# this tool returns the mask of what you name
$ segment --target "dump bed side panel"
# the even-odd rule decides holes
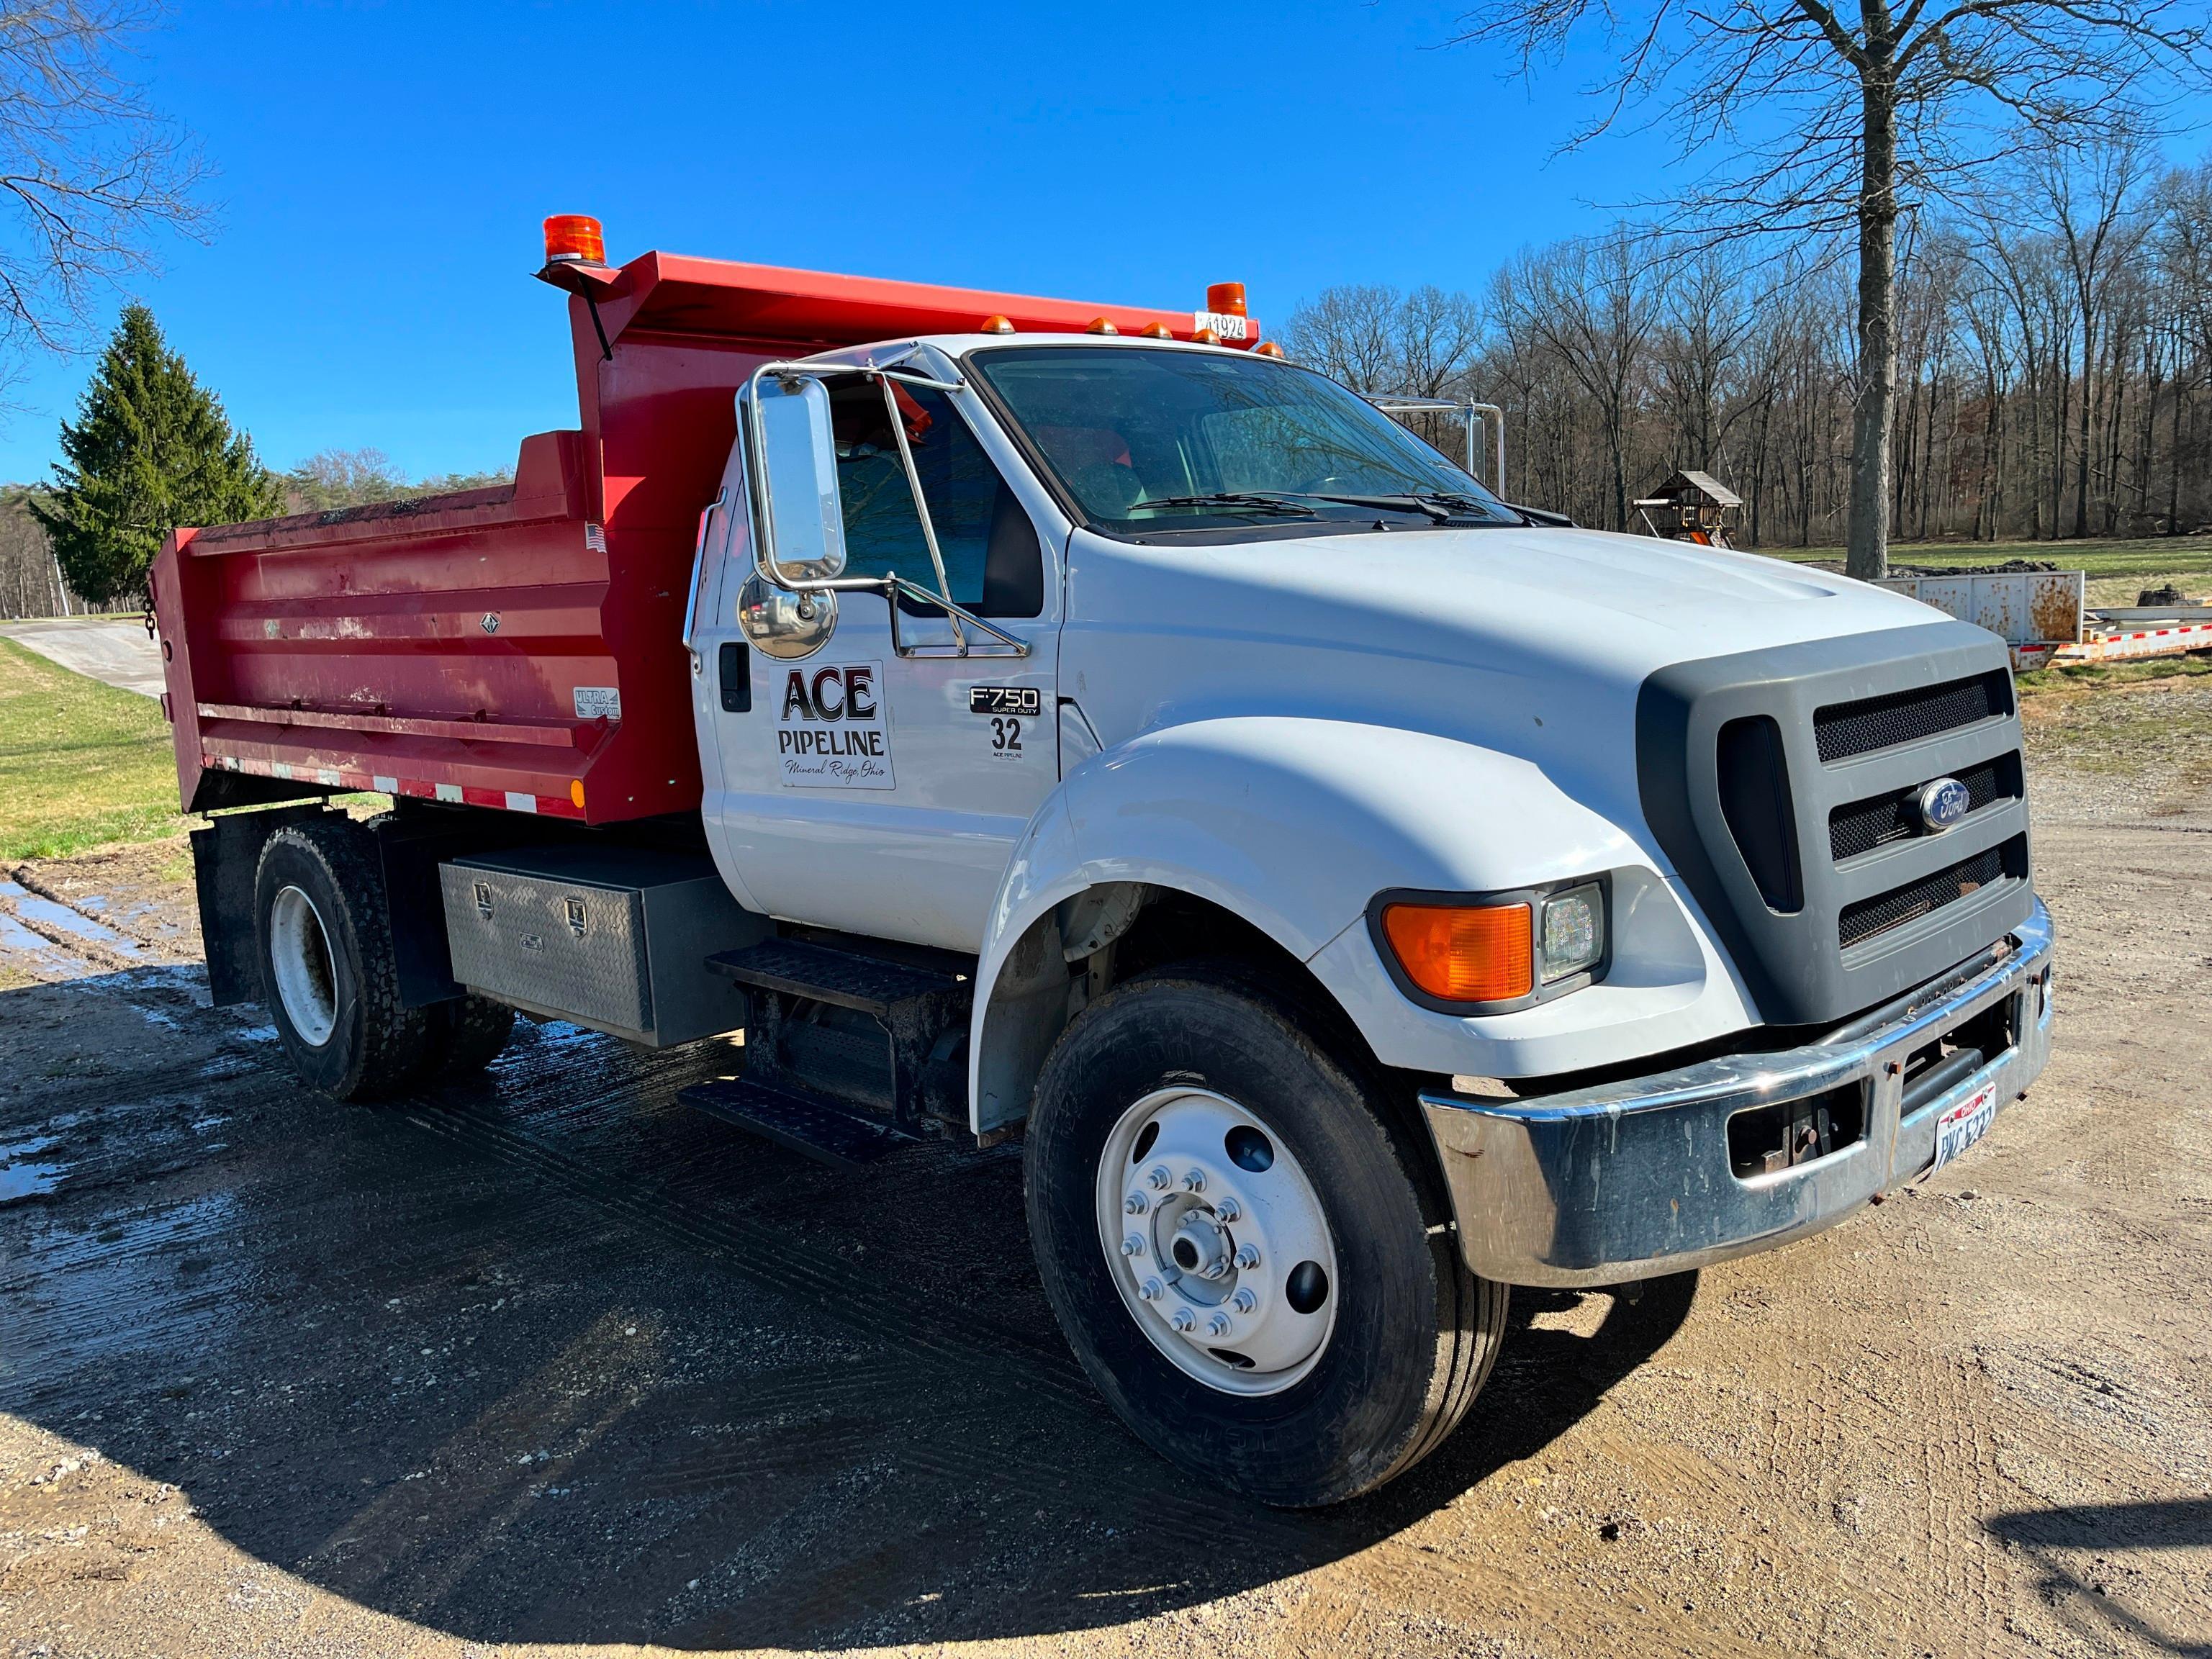
[[[207,775],[232,773],[324,788],[364,789],[607,821],[696,806],[698,778],[678,639],[684,570],[636,568],[670,562],[650,547],[616,556],[602,527],[586,515],[594,481],[586,434],[544,434],[525,441],[514,488],[178,534],[156,564],[154,596],[164,641],[181,793],[187,805],[215,798]]]

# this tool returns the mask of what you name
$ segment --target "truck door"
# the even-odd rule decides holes
[[[988,909],[1016,840],[1058,779],[1054,684],[1060,589],[1056,560],[993,454],[958,408],[965,396],[899,384],[894,398],[931,513],[953,599],[1025,642],[1027,656],[901,654],[895,647],[889,604],[876,592],[842,592],[831,640],[805,659],[782,660],[748,648],[749,708],[714,717],[724,788],[708,797],[726,855],[757,903],[783,919],[967,951],[979,949]],[[849,576],[891,572],[934,588],[936,577],[879,383],[848,376],[830,383]],[[896,637],[908,647],[953,646],[954,627],[941,610],[902,599]],[[737,582],[725,576],[717,630],[731,627]]]

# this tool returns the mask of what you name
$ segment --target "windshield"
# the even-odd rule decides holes
[[[1281,522],[1370,527],[1381,514],[1409,524],[1520,524],[1522,520],[1460,468],[1361,398],[1320,374],[1265,358],[1139,347],[996,347],[969,354],[969,363],[1002,402],[1092,527],[1125,537]]]

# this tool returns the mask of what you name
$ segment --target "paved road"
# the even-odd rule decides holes
[[[159,697],[164,687],[159,648],[137,618],[50,618],[0,623],[0,636],[12,639],[61,665],[122,689],[150,697]]]

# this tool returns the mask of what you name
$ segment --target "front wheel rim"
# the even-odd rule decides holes
[[[279,1000],[294,1030],[308,1047],[319,1048],[329,1042],[337,1024],[337,1002],[333,958],[326,929],[311,897],[300,887],[289,885],[280,890],[271,905],[270,924],[271,962]]]
[[[1249,1109],[1212,1091],[1173,1086],[1148,1094],[1126,1110],[1107,1137],[1096,1176],[1096,1211],[1101,1247],[1126,1310],[1154,1346],[1187,1375],[1219,1393],[1252,1397],[1278,1393],[1304,1380],[1319,1362],[1333,1332],[1340,1290],[1333,1239],[1316,1188],[1280,1136]]]

